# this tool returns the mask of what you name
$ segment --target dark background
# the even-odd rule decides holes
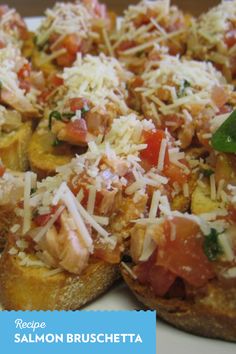
[[[44,11],[47,7],[51,7],[57,0],[8,0],[4,1],[0,0],[0,4],[6,3],[10,6],[14,7],[24,16],[36,16],[42,15]],[[177,4],[184,10],[191,12],[194,14],[198,14],[206,10],[210,7],[220,2],[216,0],[173,0],[172,3]],[[124,8],[125,8],[130,4],[134,4],[138,2],[137,0],[103,0],[102,2],[106,3],[109,7],[109,8],[113,10],[119,14],[121,14]]]

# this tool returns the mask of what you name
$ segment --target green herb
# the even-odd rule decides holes
[[[209,177],[214,174],[214,171],[211,169],[203,169],[205,168],[201,169],[200,171],[203,175],[205,177]]]
[[[37,209],[36,208],[33,212],[33,213],[32,217],[33,215],[33,219],[36,218],[39,214]]]
[[[61,145],[62,144],[63,144],[62,140],[61,142],[57,137],[52,144],[53,147],[57,147]]]
[[[83,115],[88,112],[89,112],[90,108],[86,105],[81,109],[81,114]]]
[[[76,115],[73,113],[62,113],[62,117],[68,119],[70,119]]]
[[[35,193],[37,189],[35,188],[31,188],[30,195],[31,193],[31,195]]]
[[[177,95],[179,98],[184,96],[186,93],[186,89],[189,87],[191,87],[191,85],[189,81],[185,80],[184,80],[181,85],[180,87]]]
[[[56,111],[52,111],[49,116],[49,122],[48,126],[50,130],[52,126],[52,119],[61,120],[62,120],[62,116],[61,116],[60,112]]]
[[[232,153],[236,153],[236,110],[233,111],[227,119],[219,128],[214,134],[211,140],[212,145],[214,149],[221,152]]]
[[[217,258],[222,252],[221,248],[219,244],[218,237],[221,234],[219,233],[218,233],[216,229],[212,228],[211,229],[210,234],[205,236],[204,247],[204,251],[207,257],[210,261],[215,261]]]

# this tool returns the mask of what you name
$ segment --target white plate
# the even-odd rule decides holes
[[[178,330],[158,320],[157,321],[157,350],[158,354],[200,354],[236,354],[236,344],[194,336]],[[117,284],[119,285],[114,286],[112,290],[84,308],[84,310],[129,310],[140,309],[142,308],[123,283]],[[38,27],[40,20],[39,16],[32,18],[27,18],[26,21],[29,27],[33,31]]]

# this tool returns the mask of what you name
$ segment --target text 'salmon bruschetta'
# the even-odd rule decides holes
[[[236,0],[224,1],[217,7],[195,20],[170,4],[169,0],[143,1],[127,10],[119,28],[114,28],[114,16],[108,13],[105,6],[96,0],[83,0],[70,3],[58,3],[47,11],[35,35],[35,47],[31,57],[32,41],[24,22],[15,10],[0,5],[0,251],[0,302],[5,310],[73,310],[81,307],[107,290],[122,275],[129,288],[144,305],[157,311],[158,316],[177,327],[198,335],[236,341],[236,97],[234,87],[230,83],[235,77],[236,40],[235,19]],[[34,68],[41,68],[45,75],[32,69],[30,59]]]

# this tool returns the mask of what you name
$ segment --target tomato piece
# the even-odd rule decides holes
[[[4,174],[6,169],[5,168],[3,165],[0,165],[0,176],[1,178]]]
[[[139,15],[135,18],[133,22],[136,28],[143,26],[141,25],[146,25],[150,23],[150,17],[144,14],[141,14]]]
[[[73,98],[69,100],[69,105],[72,112],[77,112],[75,111],[79,110],[83,109],[85,105],[88,105],[88,100],[84,98],[80,97],[78,98]]]
[[[86,144],[87,142],[87,131],[88,133],[86,121],[83,119],[78,119],[73,122],[71,120],[68,124],[67,122],[65,129],[66,129],[66,141],[70,141],[71,144]]]
[[[123,51],[125,51],[132,48],[136,46],[136,42],[133,40],[124,40],[126,41],[122,41],[118,47],[117,50],[118,52]]]
[[[142,150],[140,154],[140,157],[143,163],[144,167],[144,168],[149,169],[152,167],[157,166],[161,145],[162,140],[165,139],[165,132],[161,130],[156,130],[154,131],[144,131],[143,134],[143,138],[144,142],[142,143],[147,144],[147,145],[146,149]],[[164,166],[167,167],[169,164],[169,156],[168,149],[166,149],[165,154],[164,162]]]
[[[205,254],[203,248],[203,237],[201,237],[201,232],[199,226],[193,221],[183,217],[174,217],[174,218],[165,222],[164,227],[165,240],[159,245],[156,264],[165,268],[186,281],[190,284],[196,287],[201,287],[205,285],[209,279],[213,278],[215,274],[214,274],[212,265]],[[175,231],[175,236],[174,238],[171,231],[172,227]]]
[[[18,72],[18,77],[20,84],[20,88],[26,90],[24,91],[29,92],[31,86],[30,82],[31,66],[29,63],[25,63]]]
[[[81,41],[77,34],[68,34],[64,39],[62,43],[61,43],[63,48],[64,46],[70,54],[75,54],[79,51],[81,43]]]
[[[48,221],[49,221],[51,217],[51,213],[47,213],[49,214],[37,215],[34,219],[34,221],[36,225],[40,227],[46,225]]]
[[[177,276],[171,272],[167,269],[160,266],[155,265],[156,258],[157,252],[155,251],[148,261],[141,263],[135,267],[134,266],[134,271],[137,276],[140,283],[146,285],[151,285],[154,292],[157,296],[164,296],[168,291],[175,281]]]
[[[58,87],[62,85],[63,85],[64,81],[63,79],[55,74],[51,76],[50,79],[50,84],[54,87]]]
[[[224,41],[228,48],[229,48],[233,47],[236,43],[236,29],[233,29],[226,33]]]
[[[171,272],[167,269],[160,266],[154,266],[150,269],[149,276],[149,281],[154,291],[157,296],[164,296],[168,291],[175,281],[176,279],[176,275]]]
[[[164,174],[168,179],[169,177],[169,183],[173,184],[173,183],[177,182],[181,185],[187,182],[189,178],[189,175],[186,174],[183,169],[177,166],[172,163],[169,163],[169,165],[165,166],[164,170]],[[184,163],[184,161],[181,162]]]
[[[56,61],[58,65],[63,67],[67,67],[71,66],[76,59],[76,54],[74,54],[67,52],[69,53],[66,53],[56,58]]]
[[[59,206],[52,206],[51,209],[50,213],[39,215],[38,215],[34,218],[34,222],[37,226],[41,227],[47,224],[47,223],[50,219],[53,214],[57,211],[58,207]]]
[[[89,191],[85,182],[82,182],[82,183],[78,180],[77,184],[73,182],[74,177],[72,177],[69,183],[69,187],[74,195],[77,195],[82,188],[83,192],[83,199],[82,197],[81,203],[83,207],[87,208],[88,199],[89,195]],[[99,191],[96,192],[95,207],[95,215],[98,207],[99,208],[102,202],[103,198],[103,196],[101,192]]]

